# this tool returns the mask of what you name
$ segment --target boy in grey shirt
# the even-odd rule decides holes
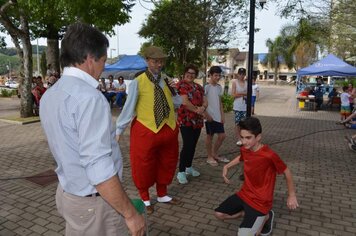
[[[209,84],[205,85],[205,95],[208,101],[208,106],[205,113],[206,119],[205,125],[207,134],[206,139],[206,146],[208,155],[207,162],[209,164],[212,166],[218,166],[218,161],[226,163],[230,161],[227,158],[218,156],[218,151],[224,140],[226,136],[224,130],[224,123],[225,119],[224,114],[221,98],[223,91],[222,87],[218,83],[221,77],[222,69],[218,66],[214,66],[210,68],[209,74],[210,78]],[[213,143],[213,138],[214,134],[217,134],[217,140]]]

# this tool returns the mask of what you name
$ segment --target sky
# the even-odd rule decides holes
[[[131,15],[131,21],[123,26],[116,26],[114,30],[119,34],[110,38],[109,37],[110,45],[108,52],[108,57],[117,57],[118,54],[123,54],[132,55],[137,54],[142,44],[146,41],[144,38],[140,38],[137,33],[145,19],[149,15],[150,11],[153,7],[153,5],[144,0],[139,0],[133,8]],[[268,1],[263,10],[256,9],[256,15],[255,28],[260,28],[259,32],[255,33],[255,38],[254,53],[267,53],[268,51],[265,43],[268,38],[274,39],[279,33],[282,26],[288,23],[293,23],[285,19],[282,19],[278,16],[276,16],[275,3]],[[247,51],[249,47],[244,44],[248,41],[248,34],[239,35],[240,43],[231,43],[231,47],[238,47],[242,51]],[[6,41],[9,48],[14,46],[9,36],[7,36]],[[46,45],[46,40],[42,38],[38,40],[39,45]],[[37,40],[31,42],[33,45],[37,44]]]

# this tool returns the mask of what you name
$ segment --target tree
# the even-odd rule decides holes
[[[201,0],[197,1],[189,0],[182,0],[180,1],[164,1],[157,3],[156,7],[149,16],[146,22],[139,31],[139,35],[150,40],[154,44],[161,46],[168,51],[171,56],[169,59],[168,68],[174,73],[179,74],[186,63],[194,63],[198,65],[203,64],[206,72],[207,54],[207,48],[213,46],[222,47],[226,47],[230,40],[234,39],[233,32],[236,36],[236,31],[238,26],[242,26],[235,21],[239,18],[235,15],[242,16],[246,13],[241,6],[246,1],[232,0]]]
[[[15,45],[18,54],[22,62],[20,81],[21,104],[20,113],[21,117],[27,117],[32,115],[32,96],[31,92],[32,70],[32,59],[31,36],[38,37],[46,37],[48,40],[48,48],[47,55],[48,63],[53,62],[54,69],[59,70],[59,53],[58,40],[65,30],[66,26],[73,22],[80,21],[87,23],[96,25],[99,29],[112,33],[112,27],[117,24],[127,22],[130,18],[128,13],[133,5],[129,4],[131,0],[123,1],[114,1],[110,0],[96,1],[92,1],[80,0],[76,1],[66,0],[60,0],[56,1],[52,0],[45,1],[41,0],[0,0],[0,22],[11,37]],[[110,8],[110,14],[106,11]]]
[[[151,43],[163,47],[167,51],[170,56],[166,64],[166,73],[173,74],[182,72],[184,66],[189,62],[194,62],[201,66],[201,62],[199,59],[200,47],[196,47],[197,37],[201,32],[199,25],[200,23],[197,17],[191,17],[195,16],[199,9],[197,5],[194,1],[162,1],[149,16],[146,23],[142,27],[139,32],[140,36],[151,39]]]
[[[32,106],[31,86],[32,76],[32,49],[30,41],[30,33],[28,19],[28,15],[25,9],[18,4],[16,0],[12,0],[6,1],[2,0],[4,1],[0,1],[0,22],[10,35],[15,46],[17,50],[18,55],[22,63],[20,74],[20,84],[19,91],[21,96],[21,100],[20,117],[28,117],[33,115]]]
[[[290,17],[298,19],[312,19],[322,23],[325,30],[322,34],[319,34],[319,39],[324,47],[319,49],[322,51],[325,50],[345,59],[347,57],[356,56],[356,6],[353,0],[281,0],[283,1],[272,0],[278,2],[279,8],[279,12],[282,17]]]
[[[69,0],[30,0],[32,1],[24,0],[24,4],[27,4],[31,12],[31,29],[35,37],[42,37],[47,38],[47,63],[51,65],[51,69],[59,72],[59,41],[62,37],[68,25],[78,21],[94,25],[103,31],[113,35],[113,27],[118,24],[122,24],[128,22],[130,18],[128,14],[133,6],[132,1],[130,0],[117,1],[109,0],[95,1],[79,0],[75,1]],[[110,9],[110,14],[108,14],[108,9]]]
[[[307,66],[318,59],[318,50],[322,50],[327,44],[324,37],[325,34],[328,34],[328,28],[324,24],[324,23],[317,19],[311,19],[301,18],[296,24],[288,25],[284,26],[281,30],[281,35],[285,38],[289,38],[290,46],[289,50],[294,56],[294,62],[296,70]]]

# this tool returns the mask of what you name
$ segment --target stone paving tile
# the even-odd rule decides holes
[[[293,87],[281,86],[261,86],[261,96],[256,105],[256,112],[263,125],[263,142],[271,146],[287,164],[293,173],[300,205],[296,211],[290,212],[286,206],[286,187],[284,177],[278,177],[275,190],[274,209],[276,215],[273,236],[316,235],[320,236],[339,235],[356,235],[356,155],[348,149],[343,139],[344,135],[350,135],[355,132],[334,124],[340,118],[337,111],[319,111],[315,112],[298,110]],[[64,221],[57,213],[54,199],[56,183],[42,187],[19,178],[34,175],[56,167],[49,151],[46,139],[38,123],[21,126],[0,122],[0,134],[2,138],[0,145],[0,236],[23,235],[64,235]],[[197,146],[194,165],[201,173],[200,177],[190,179],[188,185],[180,185],[174,180],[168,191],[182,200],[182,205],[172,206],[155,202],[155,212],[148,217],[150,235],[235,235],[241,220],[219,221],[213,215],[213,209],[228,196],[241,186],[241,182],[238,178],[242,170],[240,166],[231,171],[231,185],[224,184],[221,177],[222,163],[217,167],[212,167],[206,164],[205,137],[205,130],[203,130]],[[124,186],[130,197],[137,199],[138,195],[130,175],[129,152],[129,131],[126,130],[120,144],[124,161]],[[234,135],[233,113],[227,113],[225,128],[227,136],[219,155],[232,159],[239,153]],[[16,105],[14,100],[0,100],[0,114],[4,114],[4,104],[11,101],[11,113]],[[113,119],[115,120],[119,111],[113,108]],[[153,187],[150,193],[154,200],[156,195]]]

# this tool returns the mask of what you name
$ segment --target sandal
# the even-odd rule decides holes
[[[214,167],[218,166],[218,162],[215,160],[207,160],[206,162],[210,165]]]
[[[218,156],[214,159],[220,162],[227,163],[231,162],[230,161],[230,160],[224,157],[218,157]]]

